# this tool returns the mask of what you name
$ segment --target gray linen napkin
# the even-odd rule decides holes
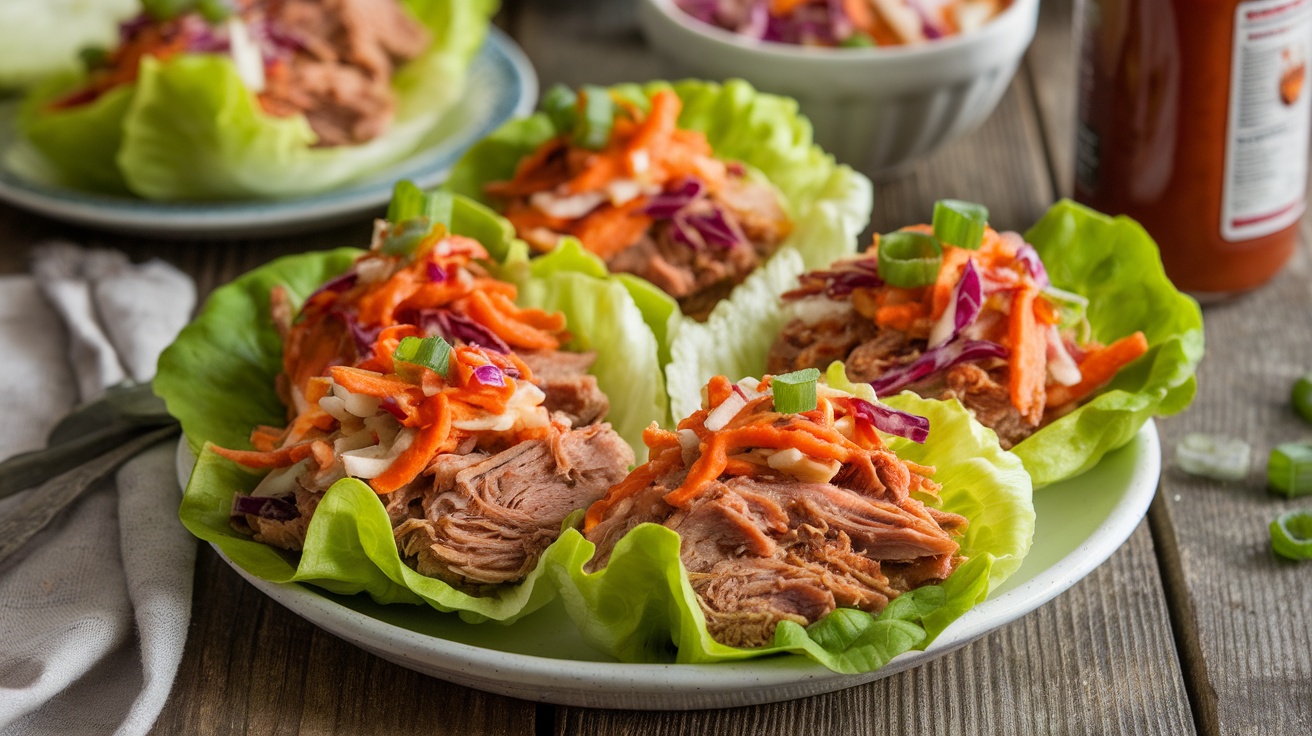
[[[174,445],[170,441],[140,455],[88,493],[0,567],[0,734],[141,734],[149,730],[167,699],[182,655],[189,622],[196,543],[177,520],[178,491],[173,468]],[[162,261],[133,266],[120,252],[84,250],[63,242],[36,249],[32,277],[0,277],[0,351],[7,376],[0,384],[0,406],[8,427],[0,436],[0,458],[40,447],[53,424],[79,401],[89,400],[123,379],[150,380],[158,355],[188,319],[195,302],[195,288],[188,277]],[[0,501],[0,517],[22,502],[25,493]]]

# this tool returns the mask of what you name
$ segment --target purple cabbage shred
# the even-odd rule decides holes
[[[998,343],[982,340],[969,340],[958,337],[946,343],[929,349],[912,363],[891,370],[870,383],[879,396],[895,393],[906,387],[926,379],[959,363],[982,360],[989,358],[1002,358],[1008,356],[1008,349]]]
[[[858,398],[853,398],[852,403],[856,419],[870,424],[880,431],[902,437],[920,444],[925,442],[929,434],[930,424],[928,418],[919,416],[898,410],[878,402],[871,402]]]
[[[289,521],[300,517],[301,513],[290,497],[261,497],[236,494],[233,501],[232,516],[251,515],[275,521]]]

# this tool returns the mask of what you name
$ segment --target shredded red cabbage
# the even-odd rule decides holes
[[[928,418],[907,413],[877,402],[871,402],[858,398],[852,398],[852,403],[854,416],[858,420],[869,424],[881,431],[908,439],[922,445],[928,437],[930,426]]]
[[[783,295],[784,299],[796,299],[823,291],[829,298],[837,300],[849,296],[856,288],[876,288],[882,286],[883,282],[878,273],[877,262],[871,257],[835,264],[836,268],[826,271],[816,271],[807,273],[799,277],[800,287]]]
[[[696,199],[703,195],[705,187],[702,181],[694,177],[684,177],[674,183],[670,189],[652,198],[643,210],[645,214],[657,219],[669,219]]]
[[[946,343],[929,349],[912,363],[891,370],[870,383],[878,395],[889,395],[960,363],[991,358],[1000,358],[1008,356],[1008,350],[1003,346],[993,342],[981,340],[969,340],[958,337]]]
[[[429,261],[426,265],[426,275],[430,282],[437,283],[444,283],[449,279],[449,275],[446,269],[439,264]]]
[[[746,242],[746,238],[735,221],[722,210],[706,200],[700,200],[700,206],[693,204],[677,212],[670,220],[672,239],[695,250],[702,250],[709,246],[725,249],[730,249]]]
[[[288,521],[300,517],[301,513],[293,501],[288,500],[292,497],[261,497],[235,494],[231,514],[234,516],[251,515],[275,521]]]
[[[963,273],[954,290],[954,330],[952,334],[953,339],[967,326],[975,321],[982,309],[983,303],[983,288],[981,279],[972,259],[968,259]]]
[[[475,368],[472,373],[473,378],[479,383],[485,386],[500,388],[506,386],[505,376],[501,369],[493,365],[484,365]]]
[[[450,343],[472,345],[506,354],[511,353],[511,349],[505,342],[489,329],[463,314],[445,309],[425,309],[413,314],[403,315],[407,321],[417,325],[428,335],[440,335]]]
[[[407,417],[405,412],[393,398],[385,398],[380,402],[379,406],[390,414],[399,421],[404,421]]]
[[[1022,243],[1017,249],[1016,260],[1025,265],[1031,276],[1042,289],[1050,286],[1050,280],[1045,267],[1035,248],[1028,243]]]
[[[358,280],[358,274],[352,270],[348,271],[326,282],[313,292],[306,300],[306,302],[312,301],[321,294],[329,292],[336,293],[344,292],[355,286]]]
[[[340,309],[335,309],[330,313],[336,316],[344,322],[355,344],[357,355],[362,356],[370,355],[377,340],[382,330],[381,326],[368,327],[362,324],[353,313]]]

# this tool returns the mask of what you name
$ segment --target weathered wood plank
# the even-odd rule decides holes
[[[470,735],[526,734],[534,731],[535,705],[471,690],[431,678],[387,662],[322,631],[268,599],[234,573],[206,546],[202,546],[197,568],[191,632],[171,697],[152,732],[156,734],[341,734],[345,736],[408,733]]]
[[[1073,0],[1045,0],[1041,5],[1039,27],[1023,68],[1024,78],[1036,102],[1048,161],[1056,192],[1060,196],[1070,196],[1074,179],[1074,135],[1076,115],[1078,47],[1073,36],[1074,13]]]
[[[1312,506],[1308,498],[1288,500],[1264,491],[1266,457],[1275,444],[1309,438],[1312,429],[1289,409],[1289,390],[1296,377],[1312,369],[1312,224],[1305,220],[1302,233],[1303,246],[1285,272],[1266,288],[1228,304],[1211,306],[1204,311],[1209,350],[1199,373],[1199,393],[1191,410],[1162,424],[1164,445],[1169,450],[1186,432],[1203,432],[1244,438],[1253,444],[1255,463],[1246,482],[1226,484],[1190,477],[1174,469],[1166,474],[1152,518],[1162,549],[1171,605],[1184,643],[1181,653],[1191,692],[1205,734],[1312,734],[1312,563],[1295,563],[1276,558],[1270,548],[1268,525],[1280,512]]]

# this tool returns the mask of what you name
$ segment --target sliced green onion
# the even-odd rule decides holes
[[[604,148],[610,139],[614,115],[614,105],[607,88],[585,84],[580,91],[580,115],[575,127],[573,140],[578,145],[585,148],[596,150]]]
[[[900,231],[880,236],[878,240],[878,271],[881,278],[890,285],[902,288],[913,288],[932,284],[936,281],[942,261],[942,247],[934,236],[916,232]]]
[[[855,31],[853,34],[842,40],[839,44],[840,47],[849,48],[866,48],[873,47],[877,45],[873,38],[867,34],[861,31]]]
[[[449,359],[452,348],[450,344],[440,336],[432,336],[424,338],[408,337],[403,338],[393,352],[393,361],[425,367],[445,377],[449,367]]]
[[[433,231],[433,226],[426,217],[415,217],[393,225],[387,235],[383,240],[380,248],[382,253],[393,256],[408,256],[414,253],[419,246]]]
[[[1251,448],[1248,443],[1238,438],[1191,433],[1184,436],[1176,448],[1176,464],[1183,471],[1192,475],[1226,481],[1237,481],[1245,479],[1248,475],[1251,463]]]
[[[88,70],[92,70],[104,67],[107,63],[109,55],[105,48],[97,46],[83,47],[79,52],[79,58],[84,66]]]
[[[176,17],[190,10],[195,4],[196,0],[142,0],[141,6],[144,11],[157,20],[168,20]]]
[[[1272,490],[1290,497],[1312,494],[1312,445],[1301,443],[1287,443],[1275,446],[1269,457],[1267,469],[1268,486]]]
[[[1280,515],[1270,524],[1272,550],[1278,555],[1294,560],[1305,560],[1312,559],[1312,510],[1295,510]]]
[[[775,410],[781,413],[790,414],[811,411],[817,407],[817,382],[820,376],[819,369],[809,368],[773,377],[771,385]]]
[[[210,23],[218,23],[236,14],[236,6],[232,0],[196,0],[195,5],[197,11]]]
[[[939,241],[970,250],[976,250],[980,247],[989,216],[988,208],[979,204],[951,199],[936,201],[934,208],[932,226],[934,235]]]
[[[401,180],[395,185],[392,199],[388,209],[387,218],[390,222],[397,223],[424,216],[430,223],[441,223],[448,226],[452,223],[454,203],[454,196],[448,192],[438,191],[426,192],[409,180]]]
[[[570,132],[574,130],[578,115],[578,96],[574,91],[562,84],[556,84],[551,87],[543,97],[539,107],[547,115],[558,133]]]
[[[1306,421],[1312,423],[1312,373],[1307,373],[1297,380],[1291,389],[1291,403],[1296,413]]]

